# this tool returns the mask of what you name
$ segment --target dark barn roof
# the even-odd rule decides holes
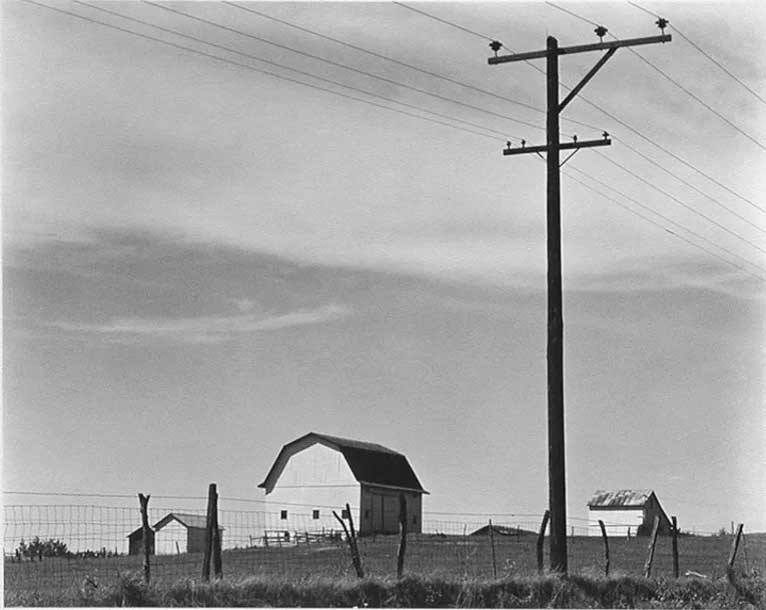
[[[405,456],[400,453],[378,444],[359,441],[315,433],[309,433],[283,447],[265,479],[259,486],[271,491],[291,456],[315,444],[319,443],[342,453],[357,481],[361,483],[406,489],[428,494],[421,485]]]

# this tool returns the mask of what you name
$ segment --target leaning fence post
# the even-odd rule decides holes
[[[352,562],[359,578],[364,578],[364,573],[361,564],[361,562],[355,542],[355,536],[351,534],[342,518],[338,515],[336,511],[331,511],[336,519],[340,523],[345,534],[352,558]],[[347,513],[349,516],[349,521],[353,531],[353,522],[351,518],[351,514],[349,509],[347,509]]]
[[[729,559],[727,565],[727,567],[730,571],[733,567],[735,562],[736,556],[742,535],[743,529],[743,525],[744,524],[740,523],[737,528],[736,534],[733,540],[732,546]]]
[[[543,552],[545,532],[550,516],[550,511],[546,510],[543,517],[538,536],[537,545],[537,555],[538,573],[542,574],[544,569],[543,558]]]
[[[489,536],[490,540],[492,561],[493,569],[493,576],[496,580],[497,576],[496,553],[495,551],[494,536],[492,521],[493,520],[489,519]]]
[[[206,528],[202,572],[202,579],[208,581],[210,577],[210,564],[212,552],[213,540],[213,517],[215,498],[217,495],[215,483],[211,483],[209,487],[206,520]]]
[[[678,533],[677,520],[676,516],[672,516],[672,546],[673,562],[674,578],[679,578],[679,566],[678,543]]]
[[[659,516],[655,516],[653,528],[649,548],[649,552],[647,560],[645,564],[645,577],[648,578],[650,577],[654,554],[656,542],[659,530],[660,519]]]
[[[407,530],[408,526],[407,521],[407,505],[404,493],[400,492],[399,497],[399,502],[400,508],[399,513],[400,539],[397,560],[397,578],[401,578],[403,573],[404,561],[406,549],[407,537]]]
[[[148,521],[148,502],[151,495],[138,494],[140,505],[142,522],[142,542],[144,559],[143,562],[143,569],[144,581],[148,584],[150,581],[150,555],[151,551],[150,544],[150,534],[151,530]]]
[[[610,558],[608,540],[607,534],[604,522],[601,520],[597,520],[600,527],[604,545],[605,569],[605,576],[609,576],[610,562]]]

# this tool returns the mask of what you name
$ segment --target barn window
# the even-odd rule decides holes
[[[281,518],[279,519],[286,520],[288,515],[288,511],[286,510],[281,510],[280,517]]]
[[[417,524],[417,516],[413,515],[412,519],[412,523],[415,524]]]
[[[315,519],[319,519],[320,517],[320,512],[318,509],[314,509],[312,512],[312,518]]]
[[[370,513],[369,509],[365,509],[364,513],[364,517],[365,519],[369,519]]]
[[[342,509],[342,512],[341,517],[345,519],[349,519],[349,513],[347,509]]]

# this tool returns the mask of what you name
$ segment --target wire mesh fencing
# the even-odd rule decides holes
[[[132,573],[141,573],[144,556],[140,514],[137,501],[133,507],[90,504],[6,505],[4,541],[6,592],[57,591],[72,587],[87,588],[113,583]],[[355,575],[343,530],[329,509],[293,506],[287,519],[284,510],[219,510],[218,519],[221,535],[223,578],[236,579],[252,576],[303,578],[317,576],[338,577]],[[539,519],[526,516],[514,519],[492,516],[492,531],[488,526],[490,517],[423,513],[422,532],[408,534],[404,573],[470,579],[537,574]],[[201,578],[205,546],[205,502],[184,506],[149,506],[149,522],[152,527],[150,565],[152,582],[172,582],[184,578]],[[678,539],[680,573],[716,579],[724,574],[733,541],[731,535],[699,536],[682,535]],[[582,522],[573,522],[568,531],[569,568],[573,573],[604,574],[604,541]],[[359,556],[366,575],[395,577],[400,539],[396,534],[377,534],[358,537]],[[648,537],[609,537],[611,574],[643,575],[648,551]],[[734,565],[739,574],[766,574],[766,534],[745,534]],[[652,576],[673,577],[671,536],[660,536],[655,549]],[[544,564],[548,565],[548,543],[542,545]]]

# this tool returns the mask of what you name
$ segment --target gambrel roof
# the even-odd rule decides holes
[[[426,493],[404,455],[400,453],[378,444],[336,437],[312,432],[290,443],[284,445],[264,481],[258,485],[269,493],[274,487],[291,456],[317,443],[340,452],[344,457],[355,478],[359,483],[394,488],[422,493]]]
[[[588,502],[589,508],[612,508],[616,507],[631,508],[643,508],[654,493],[652,490],[629,490],[623,490],[611,491],[597,490]]]

